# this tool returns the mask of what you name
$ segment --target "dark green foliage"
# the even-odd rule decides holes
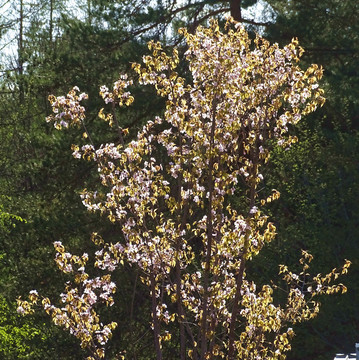
[[[314,322],[299,326],[290,359],[297,360],[305,358],[320,360],[331,358],[338,352],[352,353],[358,337],[359,328],[357,324],[358,280],[359,231],[358,227],[359,209],[357,200],[359,196],[359,170],[358,165],[359,137],[358,130],[359,88],[358,83],[359,53],[358,40],[359,28],[356,19],[359,13],[359,2],[328,0],[319,2],[310,0],[288,1],[269,1],[277,13],[276,22],[267,29],[267,36],[273,41],[284,43],[296,36],[306,51],[303,58],[308,63],[318,63],[324,66],[324,85],[327,102],[321,110],[303,122],[297,135],[301,141],[290,152],[278,151],[273,160],[274,166],[270,173],[271,180],[268,186],[277,188],[281,193],[281,198],[272,210],[278,229],[277,242],[268,249],[267,258],[269,264],[279,257],[280,261],[289,265],[301,247],[314,254],[316,271],[326,271],[331,265],[338,266],[344,258],[351,259],[353,265],[345,282],[348,287],[348,294],[323,300],[322,312]]]

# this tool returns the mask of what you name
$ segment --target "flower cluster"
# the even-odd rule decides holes
[[[40,303],[46,313],[51,316],[54,324],[62,327],[78,338],[81,342],[81,347],[89,350],[92,354],[87,360],[95,360],[104,358],[105,352],[105,345],[112,335],[112,331],[117,327],[117,322],[112,322],[105,325],[101,322],[95,308],[99,303],[103,303],[107,306],[112,306],[114,302],[113,295],[116,291],[116,287],[115,283],[111,281],[111,276],[107,274],[101,277],[91,278],[85,271],[85,266],[89,256],[85,253],[80,257],[66,252],[62,243],[57,241],[54,245],[56,252],[55,260],[59,269],[63,272],[74,276],[74,284],[67,283],[64,292],[60,294],[62,306],[57,307],[51,303],[50,299],[45,297],[40,300],[37,290],[32,290],[29,294],[29,301],[18,299],[18,312],[23,315],[33,312],[33,307]]]
[[[105,85],[101,86],[100,91],[100,95],[103,99],[106,104],[115,102],[120,106],[127,106],[131,105],[134,99],[129,92],[124,90],[128,87],[134,83],[130,80],[127,80],[127,75],[125,74],[120,76],[119,80],[114,83],[112,94],[109,90]]]
[[[121,106],[119,107],[129,106],[133,103],[134,99],[130,92],[126,90],[129,86],[133,84],[132,80],[128,80],[127,75],[125,74],[120,76],[120,77],[114,84],[112,93],[110,92],[107,86],[103,85],[100,89],[100,95],[103,99],[106,104],[112,104],[112,112],[107,114],[104,113],[104,108],[101,109],[98,114],[99,118],[104,120],[108,122],[110,126],[113,126],[115,122],[117,126],[119,126],[115,118],[114,110],[115,106]]]
[[[66,128],[70,125],[81,125],[85,118],[85,108],[80,105],[80,101],[88,99],[88,95],[84,93],[78,94],[79,89],[76,85],[67,95],[66,97],[62,96],[56,97],[52,95],[49,96],[49,101],[52,107],[54,115],[51,115],[46,118],[46,122],[53,122],[56,129],[61,130],[62,128]]]

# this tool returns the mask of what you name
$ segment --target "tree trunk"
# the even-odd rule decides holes
[[[155,275],[153,269],[151,269],[150,272],[150,284],[151,288],[152,308],[153,322],[154,338],[156,355],[156,359],[158,360],[162,360],[162,353],[160,341],[160,327],[159,320],[157,316],[157,303],[156,294]]]
[[[24,101],[25,97],[24,94],[23,73],[23,65],[24,61],[23,54],[23,33],[24,17],[23,0],[20,0],[20,4],[19,25],[19,29],[18,50],[18,68],[19,80],[18,84],[19,88],[19,99],[20,105],[24,105]]]
[[[241,0],[230,0],[230,7],[231,15],[233,18],[235,20],[239,22],[243,21],[242,20],[241,9]]]
[[[53,5],[54,0],[50,0],[50,12],[49,29],[49,34],[50,46],[52,46],[53,38],[53,20],[54,4]]]

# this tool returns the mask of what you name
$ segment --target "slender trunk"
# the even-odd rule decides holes
[[[49,38],[51,47],[52,47],[53,37],[53,18],[54,4],[54,0],[50,0],[50,12],[49,29]]]
[[[236,319],[238,314],[239,306],[239,302],[240,292],[243,282],[243,278],[245,267],[245,263],[246,249],[248,245],[249,231],[247,230],[248,235],[246,237],[244,247],[244,252],[243,252],[239,270],[237,276],[236,286],[236,290],[233,307],[232,312],[230,327],[229,335],[228,356],[228,360],[234,359],[234,335]]]
[[[230,7],[231,15],[233,18],[235,20],[239,22],[243,21],[242,20],[241,7],[241,0],[230,0]]]
[[[236,290],[232,312],[229,334],[228,355],[228,360],[234,360],[234,355],[235,349],[234,347],[235,325],[239,310],[239,300],[242,284],[243,284],[245,267],[246,263],[246,256],[248,251],[249,243],[249,239],[251,232],[250,228],[246,230],[246,231],[243,249],[243,252],[241,256],[241,261],[239,270],[237,275],[236,286]],[[254,161],[252,177],[252,181],[250,187],[250,194],[249,211],[248,220],[252,217],[251,213],[250,213],[255,204],[256,188],[256,184],[255,179],[257,171],[257,161]],[[254,159],[257,159],[257,155],[255,150]]]
[[[138,271],[136,270],[135,282],[134,283],[132,294],[131,304],[130,309],[130,327],[132,330],[133,319],[133,315],[135,300],[136,292],[138,277]]]
[[[201,355],[200,359],[204,360],[207,352],[207,333],[208,301],[209,294],[208,291],[209,284],[210,262],[212,253],[211,249],[212,249],[213,226],[212,211],[213,203],[212,205],[213,189],[213,172],[214,160],[212,152],[214,143],[214,138],[217,101],[214,97],[212,107],[212,122],[210,138],[210,146],[209,151],[210,155],[209,164],[209,171],[208,169],[209,177],[209,202],[207,220],[207,240],[206,257],[204,273],[204,292],[202,308],[201,340]]]
[[[213,351],[216,341],[216,337],[214,336],[218,323],[218,319],[215,314],[216,310],[212,302],[210,309],[211,319],[210,328],[210,332],[211,336],[209,344],[209,360],[214,359]],[[223,224],[223,218],[221,218],[220,222],[217,229],[216,236],[216,243],[219,244],[221,240],[221,233],[220,229],[222,228]],[[223,171],[221,155],[219,153],[218,158],[218,168],[220,174]],[[216,256],[214,264],[215,269],[218,265],[220,261],[219,256]],[[218,274],[214,275],[213,281],[217,284],[220,280]],[[223,215],[223,202],[219,206],[218,212]],[[220,181],[218,184],[219,189],[223,190],[223,187]]]
[[[92,23],[91,7],[91,0],[87,0],[87,22],[90,26]]]
[[[180,330],[180,360],[186,360],[186,339],[184,322],[184,313],[182,304],[181,287],[181,279],[180,254],[180,250],[182,245],[181,238],[178,236],[176,244],[176,254],[176,290],[177,306],[178,318]],[[181,230],[185,229],[187,219],[188,209],[188,205],[186,205],[182,214],[181,207],[179,207],[178,219],[181,224]],[[181,193],[183,177],[182,172],[178,178],[178,189],[177,200],[178,204],[182,204],[182,197]],[[183,154],[182,151],[182,136],[179,130],[179,142],[181,157],[181,159]]]
[[[20,105],[24,105],[25,96],[24,93],[23,72],[24,62],[24,56],[23,58],[24,52],[23,46],[24,16],[24,5],[23,0],[20,0],[20,4],[19,25],[19,29],[18,50],[18,63],[19,85],[19,99]]]
[[[177,261],[176,266],[176,286],[177,308],[179,322],[180,332],[180,358],[181,360],[185,360],[186,358],[186,343],[185,328],[183,323],[184,319],[184,315],[183,311],[181,293],[181,273],[179,261]]]
[[[198,360],[198,350],[191,327],[187,321],[186,321],[184,308],[182,303],[181,284],[181,274],[180,253],[183,243],[180,236],[178,237],[176,243],[176,256],[175,279],[176,287],[177,309],[180,331],[180,360],[186,360],[186,330],[193,346],[192,360]],[[183,203],[181,191],[183,184],[183,175],[182,173],[178,176],[177,191],[177,203],[182,205],[178,207],[178,214],[177,216],[181,231],[185,230],[189,212],[189,205],[187,202]],[[181,159],[183,159],[183,140],[180,129],[178,127],[179,144]],[[182,160],[181,166],[184,165]]]
[[[129,326],[129,332],[131,335],[132,336],[134,335],[133,316],[135,304],[136,293],[138,278],[138,269],[136,269],[136,272],[135,279],[133,287],[131,303],[130,307]],[[131,359],[136,360],[137,358],[136,351],[134,347],[131,357]]]
[[[160,326],[159,321],[157,315],[157,304],[156,293],[155,276],[153,271],[151,268],[150,277],[151,294],[152,302],[152,308],[153,322],[154,338],[156,355],[156,359],[158,360],[162,360],[162,353],[160,341]]]
[[[125,145],[122,133],[122,130],[117,119],[116,112],[116,107],[115,102],[112,102],[112,112],[113,120],[116,126],[117,131],[120,143],[123,147]]]
[[[90,343],[87,347],[88,350],[91,354],[93,359],[96,360],[101,360],[100,356],[97,354],[97,350],[98,348],[95,343],[93,338]]]

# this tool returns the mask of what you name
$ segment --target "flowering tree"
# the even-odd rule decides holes
[[[177,50],[168,56],[157,42],[148,43],[152,54],[143,58],[143,64],[133,64],[140,84],[154,86],[159,96],[166,98],[166,109],[163,117],[148,122],[138,134],[136,139],[125,144],[126,129],[120,128],[116,118],[117,108],[130,105],[134,100],[127,88],[133,83],[124,75],[115,83],[112,92],[104,85],[99,93],[111,109],[109,113],[101,109],[98,115],[118,131],[120,144],[103,144],[97,149],[91,144],[73,147],[73,156],[96,162],[101,180],[98,191],[83,190],[82,199],[88,210],[106,214],[110,221],[121,225],[122,235],[118,243],[107,243],[97,234],[93,234],[93,241],[100,247],[96,254],[95,266],[103,271],[104,275],[91,279],[84,269],[89,255],[76,256],[66,252],[62,244],[55,241],[56,262],[61,271],[74,274],[74,283],[66,285],[66,291],[61,296],[63,307],[52,306],[48,298],[40,298],[45,311],[51,315],[55,323],[67,329],[81,340],[82,345],[91,351],[91,359],[103,359],[105,345],[117,323],[102,325],[95,310],[98,303],[113,304],[116,287],[110,276],[125,261],[142,270],[142,281],[148,285],[152,306],[152,322],[156,359],[162,359],[162,349],[172,336],[173,323],[178,325],[179,359],[284,359],[294,333],[290,325],[315,317],[320,308],[315,299],[318,294],[344,292],[345,286],[329,284],[346,271],[350,263],[325,275],[311,276],[308,271],[312,256],[303,250],[301,261],[302,271],[293,274],[286,266],[280,266],[280,272],[286,285],[287,299],[285,303],[276,303],[273,298],[274,285],[265,285],[259,288],[247,276],[247,264],[276,235],[276,229],[263,212],[266,204],[278,198],[280,192],[273,190],[263,196],[258,187],[264,185],[263,171],[274,145],[289,148],[297,139],[288,134],[290,128],[325,102],[317,82],[322,76],[322,69],[314,64],[303,72],[297,64],[303,51],[295,39],[282,49],[257,36],[252,43],[243,27],[230,19],[223,34],[214,20],[209,28],[199,27],[194,35],[181,30],[188,44],[186,55],[191,76],[190,84],[175,71],[179,60]],[[49,97],[55,114],[47,118],[59,129],[74,125],[84,125],[85,108],[79,103],[88,96],[75,88],[65,97]],[[36,291],[31,291],[28,301],[19,300],[19,311],[27,314],[40,299]]]

